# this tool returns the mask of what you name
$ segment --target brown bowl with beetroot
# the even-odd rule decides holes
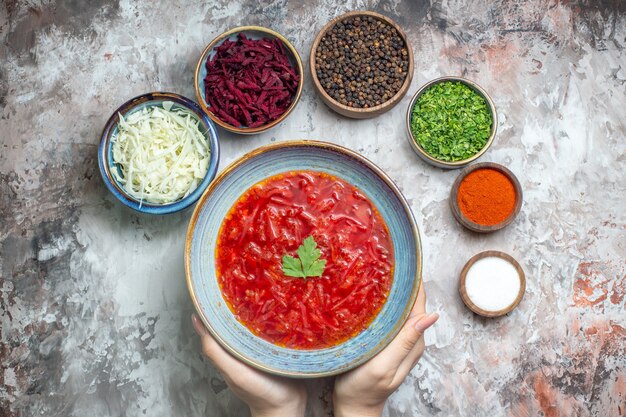
[[[284,120],[295,107],[301,95],[303,84],[303,67],[301,59],[297,51],[285,37],[270,29],[258,26],[241,26],[223,33],[210,42],[204,50],[197,64],[195,74],[195,89],[198,102],[214,123],[229,131],[240,134],[254,134],[270,129]]]

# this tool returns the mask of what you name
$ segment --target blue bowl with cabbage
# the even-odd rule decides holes
[[[216,128],[208,116],[195,102],[178,94],[162,92],[152,92],[134,98],[121,105],[108,120],[102,133],[98,155],[99,168],[105,184],[111,193],[125,205],[137,211],[152,214],[167,214],[182,210],[194,204],[216,175],[219,161],[219,148]]]

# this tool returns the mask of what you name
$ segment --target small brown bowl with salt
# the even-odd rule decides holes
[[[195,88],[197,101],[213,122],[224,129],[234,133],[248,135],[263,132],[282,122],[294,109],[302,93],[304,71],[302,61],[295,47],[282,35],[270,29],[259,26],[241,26],[222,33],[209,43],[200,56],[195,71]]]
[[[515,175],[507,168],[500,164],[489,162],[484,162],[471,165],[463,169],[452,186],[449,201],[451,210],[456,220],[462,225],[468,229],[478,233],[489,233],[502,229],[511,223],[521,210],[523,195],[521,185]]]
[[[526,282],[524,271],[518,262],[510,255],[499,251],[491,250],[476,254],[466,263],[460,275],[459,286],[459,293],[466,306],[475,313],[484,317],[498,317],[510,313],[521,301],[525,292]]]
[[[315,89],[325,104],[334,111],[349,118],[362,119],[378,116],[390,110],[405,96],[411,83],[414,70],[414,60],[412,48],[405,33],[397,23],[382,14],[369,11],[354,11],[342,15],[332,20],[320,30],[311,47],[309,66]]]

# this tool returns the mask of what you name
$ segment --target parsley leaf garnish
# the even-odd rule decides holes
[[[298,258],[288,255],[284,255],[282,261],[283,261],[282,270],[286,276],[306,278],[309,277],[318,277],[322,275],[326,264],[326,260],[318,259],[322,256],[312,235],[303,240],[303,244],[298,247],[297,252]]]

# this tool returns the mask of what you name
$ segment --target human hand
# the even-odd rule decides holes
[[[386,399],[396,390],[419,360],[425,348],[423,333],[438,320],[438,314],[425,314],[425,294],[423,283],[418,293],[416,302],[406,323],[389,345],[374,357],[364,364],[336,378],[333,395],[335,417],[379,417],[382,413]]]
[[[250,407],[252,417],[294,417],[303,416],[305,411],[307,393],[304,384],[300,381],[267,374],[241,362],[224,350],[204,326],[194,312],[192,316],[193,327],[201,339],[204,354],[209,358],[222,374],[227,384],[234,393]]]

